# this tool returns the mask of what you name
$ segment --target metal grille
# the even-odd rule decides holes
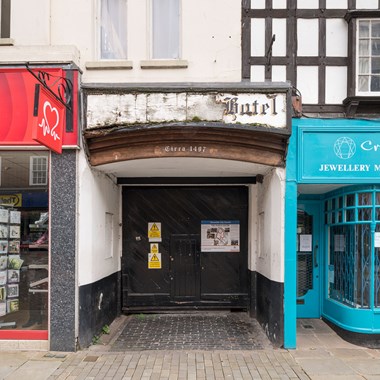
[[[305,295],[308,291],[313,288],[312,278],[313,270],[313,262],[311,253],[298,253],[297,256],[297,297],[301,297]]]

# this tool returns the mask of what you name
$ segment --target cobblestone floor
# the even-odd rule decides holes
[[[146,314],[134,315],[130,317],[123,330],[111,347],[111,351],[174,350],[258,350],[272,347],[257,320],[251,319],[246,313],[234,313],[230,312],[216,313],[206,313],[200,314]]]

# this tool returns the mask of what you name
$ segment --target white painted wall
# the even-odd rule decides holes
[[[256,216],[252,216],[252,227],[257,226],[257,242],[256,246],[257,250],[257,255],[253,254],[255,247],[255,233],[251,232],[252,239],[250,240],[251,256],[251,269],[256,271],[273,281],[284,282],[284,214],[285,192],[285,169],[281,168],[275,168],[264,177],[263,184],[257,184],[257,209]],[[254,191],[250,191],[250,197],[255,197]],[[253,223],[255,218],[258,223]]]
[[[188,68],[141,69],[141,61],[150,60],[150,0],[128,0],[127,28],[128,52],[128,59],[132,64],[132,69],[97,69],[86,70],[86,62],[98,62],[99,53],[98,44],[98,0],[12,0],[11,37],[14,41],[14,47],[7,47],[6,54],[25,46],[33,46],[37,57],[40,57],[40,49],[44,46],[74,46],[81,52],[77,63],[83,71],[82,81],[89,82],[190,82],[241,81],[241,1],[218,0],[217,4],[212,0],[182,0],[182,14],[181,18],[182,38],[181,48],[183,60],[187,60]],[[60,57],[47,54],[47,61],[59,61]],[[1,55],[1,61],[7,60],[7,56]],[[31,53],[30,60],[34,60]]]
[[[121,244],[121,232],[120,228],[121,216],[121,190],[115,183],[112,178],[107,176],[103,173],[89,168],[83,151],[79,152],[78,166],[79,200],[78,213],[78,285],[80,286],[94,282],[120,270]],[[111,251],[109,245],[110,238],[106,233],[106,213],[113,213],[113,250]]]

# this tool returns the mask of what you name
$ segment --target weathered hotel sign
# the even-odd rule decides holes
[[[344,130],[334,129],[316,130],[301,127],[298,131],[299,145],[299,161],[298,176],[300,181],[305,182],[325,182],[348,183],[351,181],[359,182],[376,181],[380,181],[380,134],[379,130],[368,131],[362,130],[345,128]]]
[[[178,93],[153,93],[123,94],[92,94],[87,97],[87,129],[111,126],[123,126],[137,124],[180,122],[221,122],[227,124],[241,124],[247,126],[261,126],[284,129],[288,127],[287,122],[287,96],[286,92],[260,93],[243,92],[239,93],[209,93],[182,92]]]

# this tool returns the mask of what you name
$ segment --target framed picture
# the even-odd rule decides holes
[[[4,271],[0,271],[0,286],[6,285],[7,281],[7,270],[2,270]]]
[[[0,239],[8,238],[8,225],[0,224]]]
[[[0,209],[0,223],[8,223],[9,219],[9,211],[5,209]]]
[[[8,313],[15,312],[19,310],[19,300],[17,299],[7,300],[7,311]]]
[[[11,298],[18,297],[19,295],[19,285],[17,284],[11,284],[7,285],[7,290],[6,294],[7,298]]]
[[[9,228],[9,238],[14,239],[20,238],[20,226],[18,225],[11,225]]]
[[[6,299],[6,287],[4,286],[0,286],[0,301],[5,301]]]
[[[7,275],[8,283],[18,283],[20,279],[20,270],[10,269],[7,271]]]
[[[7,269],[8,263],[8,259],[7,255],[0,255],[0,270],[4,270]]]
[[[8,253],[8,241],[6,240],[0,240],[0,254]]]
[[[19,211],[10,211],[10,214],[9,223],[14,224],[20,224],[21,222],[21,212]]]
[[[6,315],[6,310],[7,310],[6,306],[7,306],[6,302],[0,302],[0,316],[2,316]]]
[[[20,269],[24,261],[24,260],[21,259],[19,255],[9,255],[8,258],[8,269],[16,269],[16,270]]]
[[[20,251],[20,241],[18,240],[13,240],[9,241],[8,249],[8,253],[19,253]]]

